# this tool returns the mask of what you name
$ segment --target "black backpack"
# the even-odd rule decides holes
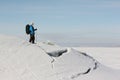
[[[26,26],[26,34],[30,34],[30,28],[29,30],[30,26],[28,23]]]

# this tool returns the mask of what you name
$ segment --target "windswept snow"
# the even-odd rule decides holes
[[[55,45],[56,44],[51,44],[44,42],[40,42],[36,44],[31,44],[21,39],[14,37],[7,36],[3,35],[0,35],[0,80],[108,80],[120,80],[120,70],[115,70],[107,67],[103,65],[90,56],[85,53],[77,51],[76,50],[71,48],[66,48],[68,49]],[[58,53],[62,53],[61,55]],[[49,52],[49,56],[48,54]]]
[[[76,50],[84,52],[92,56],[102,64],[104,64],[106,66],[116,69],[120,69],[120,47],[74,47],[75,50],[76,48]]]

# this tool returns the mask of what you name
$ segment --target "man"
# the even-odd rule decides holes
[[[34,44],[35,42],[35,31],[38,29],[34,29],[33,25],[35,24],[33,23],[32,23],[29,28],[30,33],[30,37],[29,42]]]

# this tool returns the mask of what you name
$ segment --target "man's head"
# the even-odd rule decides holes
[[[34,25],[33,21],[31,24],[32,25]]]

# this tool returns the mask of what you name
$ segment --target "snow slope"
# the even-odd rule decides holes
[[[55,45],[51,43],[44,42],[40,42],[36,44],[31,44],[21,39],[14,37],[7,36],[3,35],[0,35],[0,80],[108,80],[120,80],[120,71],[109,68],[101,64],[92,57],[86,54],[87,53],[80,52],[70,48],[67,48],[67,51],[65,51],[66,49],[62,47]],[[61,51],[65,52],[63,54],[59,54],[59,52],[63,52]],[[57,56],[55,55],[58,54]],[[49,52],[49,56],[48,54]]]
[[[120,47],[74,47],[75,50],[76,48],[76,50],[84,52],[92,56],[98,61],[106,66],[116,69],[120,69]]]

